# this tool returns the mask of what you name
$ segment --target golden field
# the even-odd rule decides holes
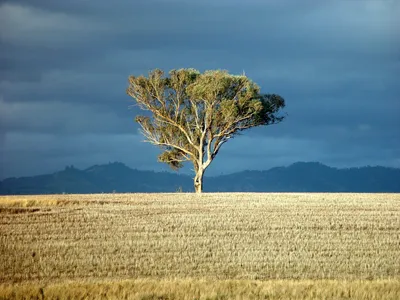
[[[0,196],[0,299],[64,299],[225,299],[400,299],[400,194],[361,194],[253,193],[213,194],[105,194],[83,195]]]

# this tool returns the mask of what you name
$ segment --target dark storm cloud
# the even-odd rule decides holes
[[[82,166],[116,160],[123,161],[134,167],[159,169],[155,156],[159,151],[148,144],[143,144],[132,119],[138,108],[127,109],[131,102],[125,92],[128,74],[145,74],[153,68],[166,69],[192,67],[202,70],[219,68],[246,74],[261,86],[262,91],[278,93],[286,97],[288,118],[280,125],[254,130],[229,142],[211,168],[211,173],[229,172],[244,169],[265,168],[301,160],[317,160],[337,166],[372,164],[400,166],[399,118],[400,106],[397,78],[400,74],[399,1],[276,1],[186,1],[182,0],[118,1],[88,1],[12,0],[0,4],[0,132],[2,176],[30,174],[53,170],[68,164]],[[136,159],[139,151],[142,159]]]

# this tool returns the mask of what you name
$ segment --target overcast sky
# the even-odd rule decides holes
[[[190,67],[200,70],[223,69],[238,74],[243,72],[261,86],[262,92],[279,94],[285,98],[287,118],[284,123],[250,130],[225,144],[205,175],[216,175],[249,169],[266,169],[277,166],[285,166],[297,161],[318,161],[333,167],[376,165],[400,167],[400,0],[335,0],[329,1],[291,0],[141,0],[97,1],[13,0],[0,2],[0,178],[41,174],[61,170],[67,165],[84,168],[97,164],[119,161],[137,169],[168,170],[167,166],[157,162],[158,149],[144,141],[132,118],[141,111],[129,108],[132,99],[125,93],[128,75],[147,74],[150,69],[159,68],[166,70]],[[189,166],[182,172],[191,172]]]

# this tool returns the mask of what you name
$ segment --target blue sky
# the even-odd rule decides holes
[[[225,144],[206,174],[213,175],[251,169],[266,169],[299,161],[318,161],[336,167],[375,165],[400,167],[400,86],[397,81],[400,76],[400,2],[393,0],[364,0],[298,1],[282,0],[260,1],[216,0],[194,1],[175,0],[93,1],[14,0],[0,2],[0,178],[40,174],[56,171],[70,164],[82,168],[97,164],[119,161],[137,169],[168,170],[167,166],[157,162],[158,148],[143,142],[133,118],[140,112],[136,109],[128,109],[132,102],[125,92],[129,75],[147,74],[150,69],[159,68],[166,70],[191,67],[201,70],[224,69],[238,74],[243,72],[261,86],[262,92],[279,94],[285,98],[287,118],[284,123],[248,131]],[[189,166],[182,172],[191,172]]]

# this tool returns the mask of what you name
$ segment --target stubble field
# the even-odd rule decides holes
[[[0,196],[0,299],[38,298],[81,299],[95,298],[110,299],[385,299],[400,299],[400,194],[238,194],[225,194],[122,194],[19,196]]]

